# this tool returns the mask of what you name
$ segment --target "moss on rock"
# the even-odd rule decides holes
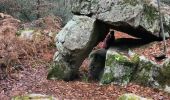
[[[139,64],[140,59],[138,54],[134,54],[131,58],[131,61],[135,64]]]
[[[109,49],[107,52],[106,58],[105,67],[103,74],[100,81],[101,84],[107,84],[112,83],[120,85],[125,85],[129,83],[131,81],[146,86],[150,86],[154,88],[164,89],[166,87],[170,87],[170,59],[165,59],[167,60],[162,63],[164,64],[158,64],[148,59],[144,56],[141,56],[137,54],[135,54],[129,57],[122,53],[119,53],[114,50],[116,49]]]
[[[162,72],[163,76],[169,79],[170,79],[170,63],[166,64],[164,64],[162,70]]]
[[[118,100],[153,100],[151,99],[144,98],[134,94],[124,94],[120,96]]]
[[[151,80],[152,76],[152,69],[155,65],[148,60],[143,56],[141,56],[137,67],[136,76],[135,74],[133,80],[134,78],[135,82],[145,85],[148,84],[146,85],[150,84],[148,82]]]
[[[66,67],[61,64],[63,63],[55,63],[55,65],[54,63],[48,73],[47,78],[48,79],[58,79],[58,80],[62,79],[66,81],[68,81],[70,78],[72,80],[75,76],[76,78],[76,72],[77,72],[79,71],[71,72],[75,70],[71,70],[68,66],[66,69]],[[73,74],[74,72],[74,76]]]
[[[128,58],[128,57],[125,56],[116,52],[111,52],[107,54],[104,72],[101,78],[100,83],[105,84],[111,83],[112,82],[116,84],[122,85],[126,84],[131,80],[131,76],[135,66],[134,65]]]
[[[113,60],[114,61],[120,63],[124,64],[122,63],[128,62],[128,58],[120,54],[115,54],[113,55],[108,55],[107,57],[106,66],[108,66],[112,65]]]
[[[106,67],[104,75],[101,77],[100,83],[103,84],[108,84],[114,81],[113,74],[112,76],[111,72],[112,74],[111,69],[107,68]]]

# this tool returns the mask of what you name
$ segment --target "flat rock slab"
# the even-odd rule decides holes
[[[148,38],[148,40],[152,33],[152,35],[158,37],[162,37],[160,33],[159,14],[157,9],[158,9],[156,0],[75,0],[75,2],[73,5],[73,7],[72,12],[75,14],[90,16],[97,19],[109,24],[112,25],[113,28],[127,33],[134,36],[142,38]],[[161,10],[163,15],[165,32],[166,33],[166,37],[169,37],[170,29],[170,12],[169,14],[170,7],[167,2],[163,2],[162,4],[161,2]],[[132,31],[132,30],[136,30],[137,31]]]

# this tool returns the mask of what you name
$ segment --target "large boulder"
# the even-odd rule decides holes
[[[134,74],[133,77],[133,81],[146,86],[152,86],[150,87],[161,89],[169,93],[170,93],[170,80],[169,82],[170,78],[170,58],[165,58],[167,59],[160,64],[157,63],[150,60],[143,56],[139,56],[139,62],[136,64],[138,64],[137,69]]]
[[[119,53],[113,50],[115,49],[111,48],[107,51],[107,53],[106,58],[104,71],[100,81],[103,84],[111,83],[112,82],[116,84],[123,85],[129,83],[132,77],[132,74],[135,68],[136,67],[134,63],[132,63],[128,57]]]
[[[48,78],[55,77],[58,79],[71,80],[75,78],[78,73],[79,68],[85,58],[86,58],[93,48],[93,47],[97,45],[97,43],[103,39],[105,34],[103,33],[107,33],[109,29],[108,30],[108,26],[104,24],[100,24],[100,22],[96,21],[96,20],[86,16],[73,16],[72,20],[70,20],[67,24],[59,33],[56,37],[56,43],[58,51],[56,54],[55,58],[54,56],[55,61],[55,65],[53,69],[49,72]]]
[[[55,60],[55,65],[49,73],[48,78],[55,77],[58,79],[70,80],[75,78],[78,73],[78,70],[82,62],[88,55],[97,44],[104,39],[106,35],[105,33],[108,33],[109,29],[112,29],[124,32],[135,37],[140,38],[141,45],[142,43],[146,43],[157,40],[161,39],[160,31],[159,18],[159,13],[158,13],[156,0],[75,0],[72,7],[72,11],[75,15],[73,17],[59,33],[56,37],[56,43],[58,51],[56,52],[56,56],[54,56]],[[126,57],[122,57],[126,59],[124,62],[117,63],[116,59],[112,60],[123,70],[120,71],[125,74],[121,76],[120,73],[115,74],[111,79],[113,80],[117,80],[118,84],[122,82],[126,84],[131,80],[131,74],[134,68],[135,67],[129,67],[134,64]],[[164,6],[161,9],[163,16],[166,36],[169,37],[170,27],[170,15],[169,11],[170,7],[167,3],[160,3]],[[117,68],[113,67],[112,70],[117,71]],[[124,63],[128,63],[126,67]],[[128,44],[125,42],[126,46]],[[121,79],[120,77],[125,77]],[[139,41],[138,44],[139,46]]]
[[[117,30],[122,31],[129,34],[140,38],[155,39],[156,39],[154,36],[158,37],[161,37],[160,30],[160,24],[158,9],[156,0],[75,0],[75,3],[72,10],[74,14],[84,15],[86,16],[90,16],[111,25],[112,27],[113,28]],[[161,3],[162,7],[161,10],[163,15],[165,31],[167,37],[169,37],[170,29],[170,12],[169,14],[170,7],[166,1],[165,3]],[[154,35],[153,38],[152,35]]]
[[[129,83],[129,82],[133,82],[146,86],[152,86],[150,87],[161,89],[166,91],[170,93],[170,70],[170,58],[167,58],[161,63],[160,64],[153,61],[149,59],[142,55],[139,55],[133,52],[133,53],[126,55],[128,54],[124,53],[128,51],[122,51],[118,53],[118,51],[114,48],[115,49],[111,48],[107,51],[106,57],[105,66],[103,73],[103,75],[101,75],[101,78],[100,83],[102,84],[115,83],[113,84],[125,85]]]

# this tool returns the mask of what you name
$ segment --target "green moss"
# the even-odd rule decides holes
[[[165,76],[164,75],[161,70],[161,68],[164,68],[162,67],[157,67],[157,72],[158,70],[157,74],[158,72],[156,79],[156,80],[159,84],[159,87],[157,88],[165,88],[166,83],[167,85],[166,81],[169,80],[170,80],[170,79],[169,79]]]
[[[30,100],[30,97],[28,96],[15,96],[17,97],[13,97],[12,100]]]
[[[47,74],[47,79],[53,79],[51,78],[60,79],[66,79],[70,77],[71,75],[70,76],[71,72],[69,68],[66,68],[66,66],[63,66],[63,65],[59,63],[55,63],[55,65],[54,63],[49,71],[48,76]]]
[[[106,66],[111,66],[113,62],[124,63],[124,62],[129,62],[127,58],[120,54],[116,54],[112,55],[108,55],[107,61],[106,62]],[[127,64],[128,64],[129,63],[127,63]]]
[[[104,74],[101,79],[100,82],[100,83],[104,84],[108,84],[114,81],[113,75],[110,73],[104,73]]]
[[[134,96],[128,96],[124,95],[122,96],[117,100],[140,100],[140,99]]]
[[[147,81],[148,83],[151,77],[151,71],[153,67],[153,64],[152,63],[148,61],[149,62],[140,61],[140,62],[137,73],[135,74],[137,74],[134,79],[135,79],[135,81],[139,83],[144,85],[148,85]]]
[[[14,100],[39,100],[44,99],[49,100],[53,100],[53,97],[51,96],[44,96],[46,97],[40,96],[31,96],[25,95],[27,96],[16,96],[11,99]]]
[[[143,98],[137,95],[133,94],[129,93],[131,94],[124,94],[120,96],[118,100],[144,100],[142,99],[147,100],[148,100],[150,99]]]
[[[130,81],[132,77],[131,73],[132,75],[132,70],[126,70],[126,76],[125,74],[122,78],[122,83],[124,84],[128,84]]]
[[[21,31],[23,30],[20,30],[16,32],[16,35],[19,36],[21,35]]]
[[[53,64],[50,70],[49,71],[48,76],[47,74],[47,79],[59,79],[60,80],[61,79],[67,81],[75,79],[76,76],[77,78],[78,70],[74,69],[73,68],[72,70],[70,66],[65,66],[65,63],[60,62],[56,62],[58,63]]]
[[[144,14],[146,15],[144,15],[146,18],[148,22],[152,23],[159,18],[159,15],[156,9],[156,8],[153,7],[146,4],[144,4]]]
[[[133,64],[138,65],[140,61],[139,55],[137,54],[135,54],[131,59],[132,63],[135,63]]]
[[[65,70],[64,66],[62,66],[58,64],[54,64],[50,66],[52,67],[51,68],[48,73],[47,78],[48,79],[56,78],[59,79],[63,79],[64,77],[64,70]]]
[[[129,66],[133,66],[134,65],[133,62],[132,62],[126,57],[120,54],[115,54],[113,55],[108,55],[108,57],[106,61],[106,66],[113,66],[111,65],[115,62],[118,63],[122,65]]]
[[[131,79],[132,75],[131,75],[133,71],[134,65],[127,57],[121,54],[115,53],[117,54],[110,55],[112,54],[108,55],[107,56],[106,65],[105,72],[107,72],[103,74],[102,78],[101,83],[106,84],[113,82],[114,82],[121,85],[127,84]],[[117,76],[116,74],[120,74],[118,70],[120,70],[120,72],[123,71],[122,76],[118,76],[120,75]]]
[[[139,66],[144,69],[144,70],[148,72],[148,71],[152,71],[151,70],[153,66],[153,65],[150,61],[146,62],[142,61],[141,62]]]
[[[162,70],[162,72],[163,76],[170,79],[170,63],[166,64],[164,64]]]
[[[88,82],[89,81],[88,76],[88,74],[84,73],[83,74],[81,78],[82,81],[84,82]]]

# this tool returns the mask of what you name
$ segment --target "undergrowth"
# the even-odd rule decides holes
[[[1,34],[0,35],[0,74],[3,74],[3,76],[0,76],[0,79],[10,76],[10,73],[14,72],[17,70],[25,69],[23,68],[26,66],[30,66],[34,67],[40,64],[46,64],[50,63],[52,59],[52,55],[55,51],[54,43],[53,38],[49,37],[50,36],[43,35],[40,37],[36,38],[32,40],[26,40],[22,38],[21,38],[14,34],[9,32]]]

